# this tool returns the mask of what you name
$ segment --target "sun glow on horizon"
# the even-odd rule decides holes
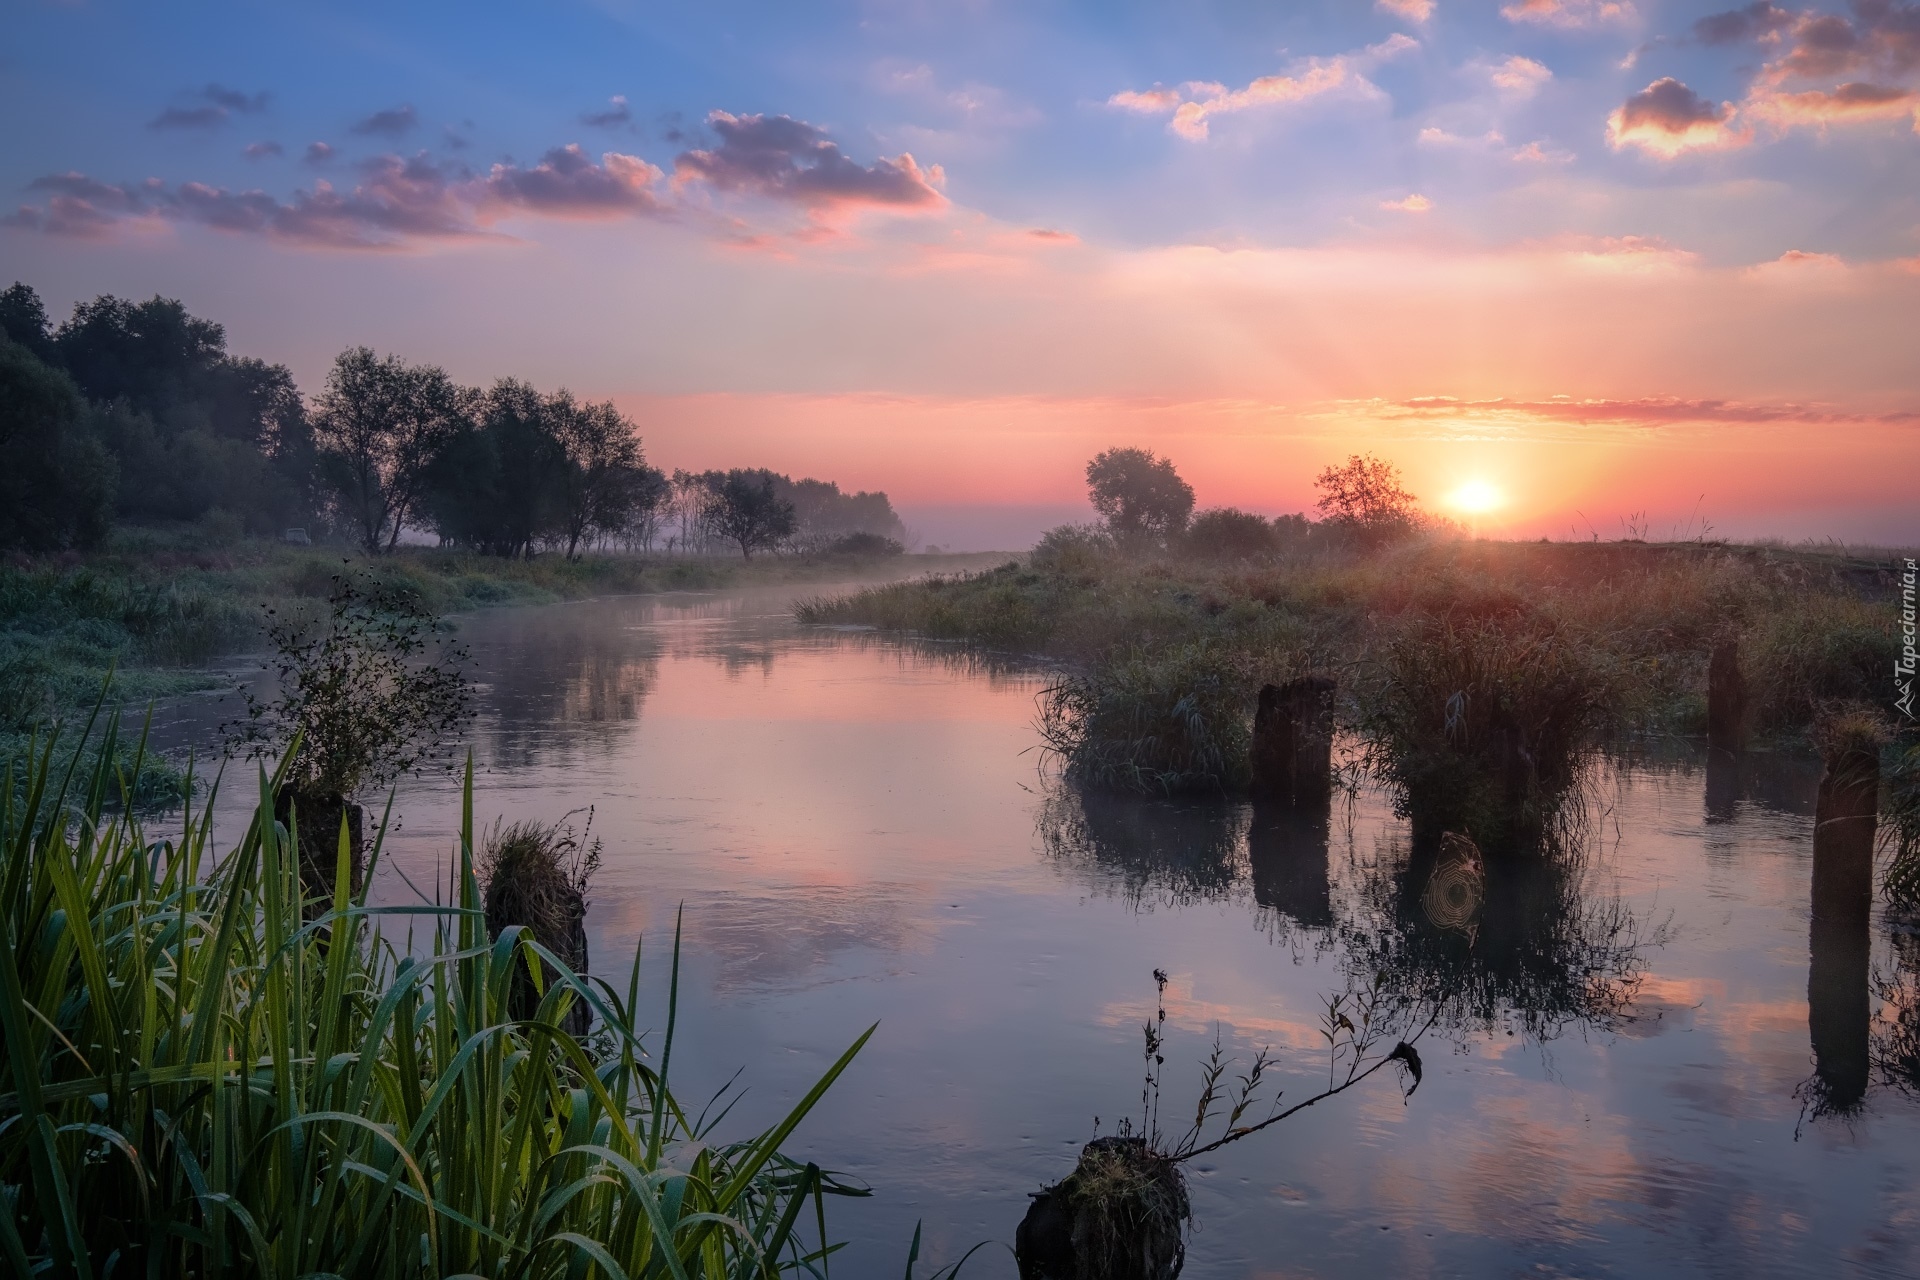
[[[1500,489],[1484,479],[1473,479],[1463,483],[1448,494],[1445,500],[1454,509],[1470,514],[1482,514],[1493,510],[1505,504],[1506,497]]]

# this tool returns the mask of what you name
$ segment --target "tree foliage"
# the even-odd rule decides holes
[[[1202,513],[1191,521],[1182,540],[1182,548],[1188,554],[1199,558],[1225,561],[1255,559],[1270,555],[1279,548],[1280,539],[1275,526],[1259,515],[1232,508],[1215,508]]]
[[[0,547],[39,552],[94,545],[106,530],[115,482],[114,463],[90,429],[88,409],[70,378],[43,363],[26,347],[0,337],[0,458]]]
[[[442,451],[470,426],[476,397],[435,366],[406,364],[396,356],[378,357],[370,348],[356,347],[339,355],[315,404],[314,432],[325,478],[340,503],[349,529],[369,555],[392,549],[410,518],[418,516],[433,467]]]
[[[1088,463],[1086,472],[1091,502],[1117,543],[1124,549],[1136,551],[1162,546],[1183,531],[1194,505],[1194,491],[1178,474],[1170,460],[1156,457],[1151,451],[1137,448],[1118,448],[1102,452]]]
[[[1414,495],[1403,489],[1397,467],[1369,455],[1353,455],[1342,466],[1325,468],[1315,482],[1322,495],[1316,504],[1327,522],[1354,534],[1363,544],[1376,545],[1402,538],[1418,530],[1421,520]]]
[[[795,526],[794,503],[779,496],[775,474],[764,470],[734,469],[723,472],[715,471],[702,474],[698,481],[705,494],[703,514],[718,535],[737,544],[744,559],[750,559],[754,550],[774,547],[793,533]]]
[[[0,326],[12,340],[69,377],[92,407],[93,434],[117,464],[118,483],[112,492],[113,513],[125,521],[196,520],[222,510],[258,531],[309,521],[315,510],[312,458],[303,402],[286,367],[228,355],[222,326],[189,314],[179,301],[157,297],[139,303],[106,294],[78,306],[67,322],[50,332],[45,308],[32,288],[18,282],[0,294]]]

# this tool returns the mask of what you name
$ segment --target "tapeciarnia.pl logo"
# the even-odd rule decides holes
[[[1914,703],[1914,681],[1916,670],[1916,560],[1907,557],[1901,579],[1901,607],[1900,614],[1901,650],[1895,661],[1895,706],[1911,720],[1916,718]]]

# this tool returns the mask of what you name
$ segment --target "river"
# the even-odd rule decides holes
[[[1920,1275],[1920,1106],[1897,1082],[1916,1041],[1920,938],[1875,917],[1867,936],[1829,955],[1809,1003],[1813,766],[1767,756],[1713,774],[1685,747],[1608,763],[1595,775],[1593,833],[1578,859],[1488,877],[1478,912],[1438,922],[1421,894],[1428,874],[1381,793],[1338,802],[1326,828],[1284,826],[1240,803],[1170,804],[1074,796],[1045,773],[1031,723],[1046,673],[941,648],[794,624],[789,589],[623,598],[483,613],[460,620],[478,680],[476,815],[586,819],[606,847],[588,918],[593,969],[620,985],[642,934],[650,1026],[659,1027],[675,912],[685,909],[678,1089],[740,1076],[746,1093],[722,1133],[769,1124],[872,1022],[878,1033],[799,1133],[792,1151],[873,1186],[872,1198],[830,1202],[839,1276],[899,1276],[916,1222],[924,1223],[921,1275],[981,1240],[1010,1241],[1030,1193],[1068,1173],[1081,1143],[1141,1110],[1143,1022],[1156,1012],[1155,968],[1167,973],[1162,1127],[1182,1129],[1215,1035],[1241,1065],[1271,1045],[1286,1102],[1312,1094],[1328,1077],[1321,1018],[1328,997],[1367,984],[1441,1013],[1420,1043],[1425,1077],[1410,1098],[1394,1070],[1195,1163],[1187,1277]],[[405,783],[375,898],[397,903],[443,879],[459,815],[456,782],[439,776]],[[233,701],[199,696],[160,707],[155,736],[168,747],[211,744]],[[979,1252],[963,1276],[1013,1276],[1008,1249]],[[1816,1062],[1809,1013],[1825,1030]]]

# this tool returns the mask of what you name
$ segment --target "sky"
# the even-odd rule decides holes
[[[362,343],[482,384],[507,375],[618,402],[639,423],[651,462],[669,468],[763,466],[888,492],[924,541],[962,547],[1024,546],[1046,525],[1085,517],[1083,466],[1102,447],[1145,446],[1173,459],[1201,502],[1275,513],[1311,508],[1317,471],[1356,452],[1392,460],[1425,504],[1496,537],[1732,536],[1920,543],[1920,6],[1876,0],[1809,8],[1616,0],[1353,0],[1330,4],[875,0],[862,3],[134,4],[0,0],[0,278],[35,286],[56,318],[95,293],[175,297],[226,327],[234,351],[285,363],[312,394],[338,351]]]

